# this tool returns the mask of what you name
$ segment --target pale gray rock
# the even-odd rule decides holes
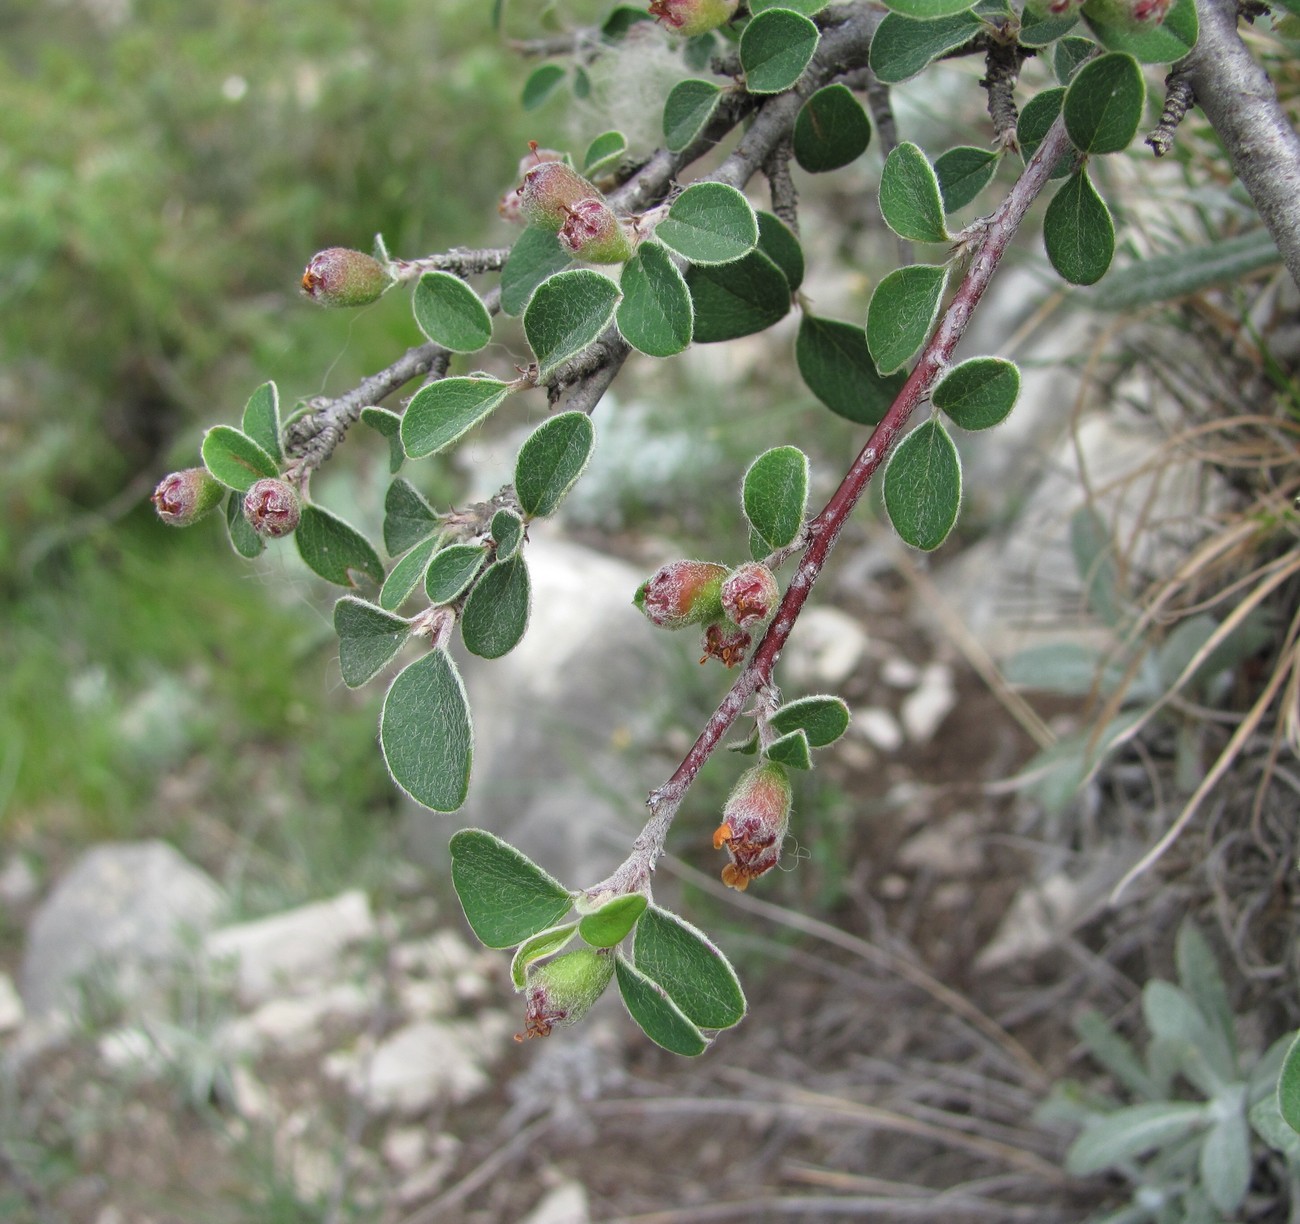
[[[389,1035],[376,1049],[368,1065],[361,1070],[361,1088],[368,1107],[376,1113],[394,1113],[409,1117],[420,1114],[441,1103],[461,1104],[489,1088],[491,1081],[487,1068],[501,1053],[515,1023],[502,1011],[483,1011],[472,1020],[420,1021],[406,1026]]]
[[[40,1016],[59,1008],[76,1009],[79,1004],[77,984],[90,975],[126,1000],[161,982],[163,967],[183,956],[187,940],[208,930],[226,902],[216,882],[163,841],[101,844],[82,855],[38,908],[29,928],[21,979],[22,998],[29,1016]]]
[[[851,726],[855,733],[880,750],[887,753],[897,751],[904,742],[904,733],[897,720],[890,711],[882,707],[869,707],[854,710]]]
[[[927,826],[911,837],[900,847],[897,858],[899,865],[912,870],[932,872],[940,876],[966,876],[978,870],[982,861],[982,850],[976,838],[979,831],[978,823],[971,813],[958,813],[933,826]]]
[[[590,1213],[587,1193],[583,1185],[575,1181],[565,1181],[549,1191],[526,1217],[523,1224],[590,1224]]]
[[[21,998],[8,974],[0,973],[0,1035],[17,1029],[22,1025],[25,1014]]]
[[[35,900],[40,886],[38,876],[27,858],[23,855],[15,853],[9,857],[0,873],[0,901],[16,909],[25,907]]]
[[[330,1021],[360,1021],[374,1009],[375,999],[355,983],[341,982],[304,996],[270,999],[247,1015],[238,1017],[223,1028],[219,1043],[226,1053],[255,1057],[272,1050],[288,1057],[305,1055],[319,1048],[325,1037],[323,1026]]]
[[[812,606],[802,611],[784,651],[778,671],[778,679],[790,697],[810,692],[834,692],[860,667],[867,653],[869,642],[868,635],[857,620],[841,610],[827,606]]]
[[[908,739],[916,743],[926,743],[931,739],[943,721],[954,708],[957,701],[952,669],[945,664],[933,663],[923,667],[918,685],[904,700],[900,709],[900,717]]]
[[[287,992],[300,991],[333,976],[342,953],[351,946],[375,936],[376,926],[366,894],[354,889],[328,900],[313,903],[262,919],[228,926],[211,933],[205,942],[205,953],[211,963],[234,965],[237,992],[244,1006],[251,1006]]]

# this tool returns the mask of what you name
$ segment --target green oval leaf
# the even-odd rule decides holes
[[[521,104],[524,110],[533,110],[540,106],[554,93],[566,76],[566,69],[558,64],[548,63],[540,66],[531,73],[526,80],[521,93]]]
[[[401,438],[406,454],[412,458],[421,458],[445,449],[486,418],[509,394],[509,385],[496,379],[483,377],[458,377],[440,379],[421,388],[412,399],[402,419]]]
[[[486,947],[500,949],[514,946],[554,927],[572,909],[572,894],[527,856],[492,834],[476,828],[458,831],[450,840],[453,885],[472,930]]]
[[[390,445],[390,474],[396,474],[400,469],[406,457],[400,438],[401,417],[387,409],[367,405],[361,412],[361,421],[387,439]]]
[[[461,676],[445,651],[436,648],[404,669],[389,688],[380,714],[380,743],[387,768],[398,787],[423,806],[439,812],[453,812],[463,805],[467,792],[472,763],[473,736],[469,706]]]
[[[1085,171],[1081,169],[1063,184],[1049,204],[1044,214],[1043,229],[1044,242],[1050,262],[1063,279],[1074,285],[1092,285],[1104,275],[1114,254],[1115,238],[1113,222],[1109,210]]]
[[[790,293],[796,292],[802,283],[805,273],[805,262],[799,239],[790,228],[774,214],[760,210],[755,212],[759,226],[758,250],[769,258],[778,268],[787,280]]]
[[[1177,0],[1159,26],[1133,23],[1113,0],[1089,0],[1083,9],[1087,23],[1104,47],[1110,50],[1128,53],[1144,63],[1169,63],[1182,58],[1195,46],[1199,31],[1195,0]]]
[[[237,554],[247,559],[253,559],[259,556],[265,548],[265,541],[247,521],[242,511],[243,497],[240,493],[231,493],[226,499],[225,516],[229,540]]]
[[[623,155],[627,148],[627,138],[621,131],[609,130],[598,135],[589,144],[584,157],[584,177],[589,177],[610,167]]]
[[[869,353],[863,328],[843,321],[819,318],[806,313],[802,317],[796,343],[796,359],[801,376],[814,395],[834,413],[858,424],[875,425],[883,418],[907,378],[901,373],[881,378]]]
[[[539,932],[521,943],[512,959],[510,970],[512,981],[517,990],[523,990],[527,983],[527,970],[531,964],[564,948],[578,933],[578,922],[572,921]]]
[[[909,142],[904,142],[892,149],[883,167],[879,190],[879,205],[886,224],[902,238],[922,242],[945,242],[949,239],[944,218],[943,204],[938,181],[934,170],[919,147]]]
[[[724,1029],[738,1024],[746,1012],[746,1001],[735,971],[725,956],[703,933],[680,917],[656,906],[650,906],[637,922],[633,955],[636,968],[663,989],[684,1015],[697,1027],[714,1030]]]
[[[379,586],[384,582],[383,565],[377,553],[366,537],[339,517],[315,504],[305,504],[302,509],[301,519],[294,535],[299,554],[310,569],[326,580],[341,586],[357,586],[357,576],[363,574]]]
[[[631,930],[646,909],[648,900],[644,894],[634,893],[614,898],[596,910],[583,916],[579,923],[579,932],[584,941],[593,947],[608,948],[617,945]]]
[[[1141,122],[1146,96],[1145,81],[1137,61],[1127,54],[1110,52],[1086,63],[1077,72],[1067,90],[1063,106],[1066,129],[1073,144],[1086,154],[1103,154],[1121,151],[1132,141]]]
[[[560,245],[557,234],[537,227],[527,227],[516,241],[501,272],[501,299],[503,313],[515,317],[523,313],[538,286],[553,275],[570,267],[573,262],[572,255]]]
[[[616,322],[624,338],[637,350],[653,357],[673,356],[688,347],[693,334],[694,313],[685,278],[659,243],[647,240],[641,244],[633,258],[624,266],[620,282],[623,297],[616,313]]]
[[[721,97],[721,89],[713,82],[697,79],[688,79],[680,82],[672,88],[665,102],[662,124],[666,147],[672,152],[683,152],[703,132],[714,115]]]
[[[1054,15],[1047,11],[1037,13],[1032,12],[1027,5],[1022,14],[1021,26],[1017,39],[1021,46],[1037,48],[1046,46],[1061,38],[1078,24],[1077,11],[1066,15]]]
[[[807,456],[795,446],[783,446],[768,450],[753,461],[744,476],[742,493],[744,512],[752,527],[768,545],[770,550],[781,548],[793,542],[802,527],[807,503],[809,466]]]
[[[1022,157],[1027,164],[1059,114],[1066,90],[1061,87],[1053,87],[1042,91],[1029,100],[1021,112],[1017,127],[1017,137]],[[1051,178],[1062,178],[1070,173],[1076,159],[1075,153],[1068,149],[1059,159],[1051,174]]]
[[[891,521],[904,541],[916,548],[928,551],[940,546],[955,524],[961,499],[961,474],[959,458],[954,444],[940,422],[933,420],[924,423],[901,441],[886,468],[884,479],[884,503]]]
[[[987,149],[967,146],[960,146],[948,150],[937,159],[934,165],[945,212],[952,213],[971,203],[992,179],[998,166],[999,155]]]
[[[999,424],[1009,414],[1017,399],[1021,382],[1019,369],[1014,362],[994,357],[982,357],[967,360],[949,370],[932,391],[932,402],[957,425],[968,430],[980,430]]]
[[[335,604],[333,622],[340,641],[340,667],[344,683],[352,689],[363,685],[381,670],[398,652],[409,635],[410,626],[406,619],[353,596],[345,595]]]
[[[1105,286],[1094,295],[1091,303],[1100,309],[1127,310],[1193,293],[1213,284],[1233,282],[1262,267],[1280,263],[1279,250],[1266,230],[1258,230],[1193,248],[1182,248],[1130,264],[1110,275]]]
[[[481,349],[491,340],[492,320],[484,304],[470,287],[458,277],[446,272],[433,271],[424,273],[417,284],[412,301],[414,317],[422,332],[433,342],[452,352],[471,353]]]
[[[869,56],[870,67],[880,81],[887,84],[901,83],[920,73],[933,61],[970,41],[982,29],[981,19],[969,10],[932,21],[918,20],[895,13],[886,14],[872,39]]]
[[[751,14],[756,14],[772,8],[784,8],[811,17],[826,7],[830,0],[750,0],[749,5]]]
[[[479,572],[488,554],[487,546],[476,544],[454,544],[438,552],[431,561],[425,576],[425,589],[430,602],[435,606],[448,603],[459,597],[469,586]]]
[[[977,0],[883,0],[891,11],[916,20],[928,21],[957,14],[973,7]]]
[[[834,83],[819,90],[806,100],[797,115],[793,132],[793,149],[796,160],[802,168],[811,173],[829,172],[850,164],[865,151],[870,142],[872,131],[868,116],[852,92],[843,83]]]
[[[816,51],[820,36],[816,25],[807,17],[786,8],[774,8],[758,14],[745,27],[740,40],[740,57],[748,91],[758,94],[779,93],[791,88],[799,79]]]
[[[522,554],[508,560],[493,563],[475,584],[467,597],[460,621],[462,637],[467,649],[478,656],[489,659],[501,657],[517,645],[526,630],[530,610],[531,586],[529,574]]]
[[[257,388],[247,402],[242,417],[241,430],[277,462],[284,460],[280,441],[281,425],[277,385],[272,381],[268,381]]]
[[[1205,1126],[1209,1119],[1210,1104],[1175,1101],[1158,1101],[1112,1110],[1091,1120],[1067,1152],[1065,1169],[1072,1174],[1084,1176],[1135,1160],[1149,1152],[1177,1141]]]
[[[391,557],[400,555],[435,531],[439,524],[439,515],[421,493],[406,479],[398,478],[391,483],[385,497],[385,515],[383,529],[385,546]]]
[[[700,182],[687,187],[671,206],[666,217],[656,226],[655,235],[658,240],[696,265],[724,264],[738,260],[753,250],[758,240],[758,223],[753,209],[742,193],[733,187],[718,182]]]
[[[761,251],[753,251],[742,259],[722,266],[693,266],[686,272],[686,282],[691,294],[695,317],[693,337],[695,343],[711,343],[729,340],[764,330],[782,318],[790,310],[791,294],[789,283],[776,264]]]
[[[396,611],[423,581],[430,562],[440,542],[438,538],[431,536],[412,547],[393,567],[384,582],[379,595],[379,603],[381,607],[390,611]]]
[[[1277,1092],[1277,1104],[1284,1120],[1294,1130],[1300,1133],[1300,1033],[1289,1048],[1284,1060],[1279,1078]]]
[[[498,562],[508,560],[516,555],[524,539],[523,523],[519,516],[507,509],[501,509],[494,514],[490,526],[490,534],[495,558]]]
[[[523,444],[517,457],[514,478],[516,493],[526,516],[531,519],[553,514],[585,469],[594,447],[594,427],[589,417],[580,411],[569,411],[552,417],[536,429]]]
[[[762,750],[762,756],[766,759],[790,768],[808,770],[812,768],[810,745],[805,731],[801,728],[787,733],[768,743]]]
[[[559,367],[583,351],[602,333],[613,317],[621,293],[613,281],[592,269],[573,269],[556,274],[538,286],[524,312],[523,323],[526,336],[538,362],[538,379],[543,382]]]
[[[828,746],[844,735],[851,721],[848,705],[841,698],[825,695],[811,695],[783,705],[771,715],[770,723],[782,736],[798,729],[804,732],[811,747],[818,748]]]
[[[1052,54],[1053,73],[1061,86],[1068,85],[1076,72],[1093,54],[1097,49],[1096,44],[1090,39],[1080,36],[1072,36],[1060,40],[1053,49]]]
[[[894,270],[878,283],[869,302],[865,332],[867,345],[875,365],[882,375],[888,375],[904,366],[925,342],[937,318],[947,279],[947,267],[931,265],[911,265]]]
[[[700,1031],[668,996],[664,989],[619,955],[616,960],[616,975],[622,999],[631,1017],[652,1041],[670,1052],[685,1056],[696,1056],[704,1052],[709,1044]]]
[[[278,477],[279,465],[273,457],[248,435],[229,426],[219,424],[206,431],[201,447],[201,454],[204,465],[215,479],[240,493],[245,493],[258,479]]]

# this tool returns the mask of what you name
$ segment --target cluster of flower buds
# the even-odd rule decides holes
[[[788,827],[792,800],[792,789],[785,767],[769,761],[749,769],[738,781],[723,809],[723,822],[715,832],[713,842],[715,849],[726,849],[731,861],[722,869],[721,878],[727,886],[742,891],[748,887],[749,882],[777,865]]]
[[[694,37],[722,26],[734,16],[739,6],[739,0],[652,0],[649,6],[649,14],[663,24],[666,29],[684,37]]]
[[[1086,7],[1087,16],[1103,24],[1136,31],[1160,25],[1165,20],[1174,0],[1026,0],[1026,12],[1041,17],[1074,15],[1078,9]]]
[[[718,563],[682,560],[664,566],[637,589],[633,603],[652,623],[667,629],[678,629],[691,625],[704,625],[701,662],[714,657],[729,668],[740,662],[752,642],[751,631],[771,618],[781,595],[774,574],[758,562],[747,562],[732,570]]]
[[[624,262],[632,256],[633,243],[627,230],[596,187],[565,162],[557,160],[540,160],[540,151],[533,147],[539,159],[525,174],[517,191],[520,212],[528,224],[556,233],[561,245],[577,258],[594,263]]]
[[[304,271],[301,283],[302,294],[319,304],[334,307],[353,307],[367,305],[377,300],[394,282],[388,268],[377,259],[362,252],[345,248],[330,248],[314,255]]]
[[[246,520],[259,535],[275,539],[290,534],[297,528],[301,514],[301,503],[297,492],[292,485],[282,479],[264,478],[255,482],[245,494],[243,502],[243,513]]]
[[[226,492],[225,487],[204,468],[198,467],[172,473],[163,478],[152,494],[151,500],[160,519],[172,526],[190,526],[217,506]]]
[[[611,949],[597,949],[584,947],[558,956],[528,969],[525,991],[525,1032],[516,1036],[517,1041],[549,1035],[554,1027],[572,1025],[583,1017],[608,986],[614,972],[614,957]]]

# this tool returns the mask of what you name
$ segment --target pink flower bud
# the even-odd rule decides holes
[[[671,31],[684,37],[693,37],[715,29],[729,21],[738,8],[739,0],[652,0],[647,11]]]
[[[721,878],[727,886],[743,891],[750,881],[776,866],[787,830],[792,802],[792,790],[785,768],[773,762],[766,762],[748,770],[738,781],[724,808],[722,825],[716,830],[713,839],[714,849],[727,849],[731,861],[722,871]]]
[[[226,490],[205,468],[199,467],[171,473],[160,482],[152,495],[151,500],[159,517],[163,522],[176,526],[189,526],[204,516],[220,502]]]
[[[367,305],[377,300],[392,284],[393,280],[385,266],[371,256],[358,251],[342,248],[330,248],[314,255],[304,271],[301,284],[302,293],[319,304],[334,307],[351,307]]]
[[[734,569],[723,582],[720,593],[723,610],[729,620],[743,629],[767,621],[774,612],[780,597],[780,592],[775,577],[767,567],[757,562],[747,562]]]
[[[602,199],[590,198],[579,201],[570,208],[558,235],[560,244],[580,259],[595,263],[615,263],[627,261],[632,255],[632,245],[624,228],[612,210]]]
[[[291,485],[281,479],[265,478],[255,482],[246,493],[243,502],[243,513],[246,520],[258,534],[270,538],[279,538],[293,532],[299,523],[301,512],[300,497]]]
[[[516,1041],[549,1035],[554,1027],[572,1025],[582,1018],[605,990],[613,976],[615,964],[612,949],[581,948],[528,968],[526,990],[525,1033],[516,1035]]]
[[[633,602],[654,624],[671,630],[715,619],[721,614],[720,588],[728,569],[721,564],[687,560],[681,560],[663,566],[637,590]]]
[[[528,171],[518,189],[521,213],[529,224],[558,233],[564,225],[574,207],[582,201],[590,199],[601,200],[601,194],[592,184],[571,167],[562,161],[541,161]]]
[[[722,662],[725,667],[730,668],[741,662],[752,641],[750,633],[724,620],[712,623],[706,627],[703,638],[701,664],[705,663],[709,658],[716,658]]]

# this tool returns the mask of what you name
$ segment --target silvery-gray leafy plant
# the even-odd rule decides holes
[[[652,878],[675,816],[700,768],[735,729],[731,747],[748,756],[713,837],[727,885],[743,890],[776,865],[792,819],[790,777],[847,730],[848,707],[832,694],[781,696],[776,669],[780,653],[849,516],[878,471],[888,518],[908,545],[932,551],[952,532],[961,504],[961,465],[953,431],[988,429],[1007,418],[1020,392],[1018,367],[995,354],[954,361],[955,347],[1033,202],[1050,193],[1040,233],[1051,265],[1068,285],[1090,285],[1106,273],[1116,245],[1112,216],[1093,179],[1098,158],[1128,150],[1142,124],[1153,65],[1176,63],[1163,116],[1147,143],[1167,152],[1194,88],[1212,118],[1227,66],[1250,60],[1219,0],[849,0],[653,0],[648,10],[617,5],[600,28],[575,34],[569,59],[553,38],[526,48],[548,58],[523,84],[525,108],[562,89],[588,90],[585,64],[636,39],[662,39],[680,59],[680,80],[662,97],[662,138],[656,147],[634,147],[620,130],[593,132],[586,148],[566,153],[534,144],[500,210],[523,226],[512,247],[397,258],[378,239],[371,253],[335,247],[312,256],[301,279],[303,295],[324,307],[357,307],[409,286],[414,326],[426,338],[343,395],[306,401],[284,417],[274,381],[253,391],[238,426],[215,424],[202,440],[202,465],[164,478],[153,499],[164,521],[185,526],[221,504],[233,548],[247,558],[288,534],[309,568],[346,590],[333,611],[343,680],[356,687],[381,674],[411,638],[425,650],[389,681],[378,730],[394,783],[427,809],[452,813],[466,801],[475,750],[470,707],[448,645],[457,633],[469,653],[494,660],[521,641],[530,613],[529,541],[554,517],[589,462],[599,401],[633,351],[658,359],[761,332],[798,309],[794,359],[809,392],[829,410],[869,432],[827,504],[809,512],[809,458],[792,444],[755,456],[741,483],[749,534],[724,558],[670,563],[629,594],[652,625],[699,637],[690,647],[736,676],[677,770],[648,796],[649,818],[620,867],[599,883],[563,884],[493,834],[467,829],[451,838],[453,881],[470,924],[486,946],[513,950],[512,980],[525,997],[524,1036],[577,1021],[612,983],[647,1036],[676,1054],[697,1055],[747,1007],[733,968],[705,934],[653,901]],[[820,317],[799,294],[806,267],[791,162],[809,174],[832,174],[856,163],[874,140],[882,155],[877,205],[884,224],[924,256],[879,273],[864,317]],[[555,412],[524,441],[509,480],[488,502],[455,511],[432,506],[399,469],[442,452],[521,396],[544,397]],[[949,56],[981,57],[990,123],[985,144],[931,152],[896,136],[888,89]],[[389,439],[392,457],[382,542],[373,542],[313,497],[312,476],[358,421]],[[1294,198],[1269,193],[1270,174],[1242,161],[1239,170],[1296,275],[1300,244],[1285,245]],[[501,314],[518,318],[533,355],[526,369],[475,368]],[[1020,65],[1032,55],[1049,64],[1058,84],[1017,99]],[[1007,189],[988,215],[955,221],[999,179]],[[704,174],[692,168],[732,132],[735,149]]]

